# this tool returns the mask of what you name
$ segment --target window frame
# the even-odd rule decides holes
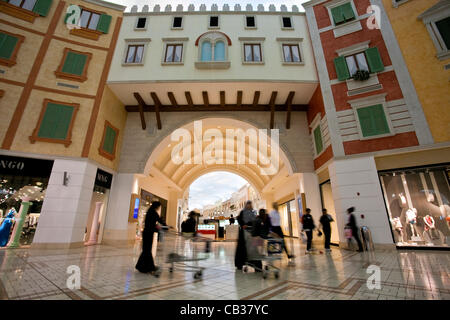
[[[244,17],[244,21],[245,29],[252,30],[257,29],[257,22],[256,15],[245,15]],[[254,26],[248,26],[247,22],[247,18],[253,18],[254,20]]]
[[[174,30],[183,30],[184,26],[184,16],[173,16],[172,18],[171,29]],[[181,18],[181,26],[179,27],[175,27],[174,24],[176,18]]]
[[[162,38],[163,44],[161,61],[161,65],[165,66],[169,66],[184,65],[185,55],[186,55],[186,51],[185,51],[187,47],[186,42],[190,40],[189,39],[188,37],[179,37],[175,38]],[[167,46],[169,46],[170,45],[181,45],[182,47],[181,61],[179,62],[166,62]]]
[[[25,8],[23,8],[23,4],[28,0],[21,0],[21,4],[20,6],[16,6],[16,5],[10,3],[10,0],[7,0],[8,4],[9,2],[10,4],[20,8],[24,10],[31,11],[31,12],[33,11]],[[35,5],[37,1],[38,0],[34,0],[33,9]]]
[[[184,57],[184,47],[183,43],[168,43],[165,45],[164,62],[166,64],[178,64],[182,62]],[[181,52],[180,61],[173,61],[176,55],[172,54],[172,61],[168,61],[167,58],[168,48],[170,47],[174,47],[173,52],[174,53],[176,52],[176,48],[179,47],[181,47]]]
[[[128,44],[127,47],[127,52],[125,58],[125,63],[128,64],[141,64],[143,59],[143,55],[145,47],[143,44]],[[133,61],[131,62],[128,61],[128,58],[131,46],[132,47],[136,48],[135,49],[133,57]],[[136,50],[140,47],[142,47],[142,56],[140,61],[136,61],[136,54],[138,50]]]
[[[321,123],[322,119],[321,117],[321,113],[320,112],[316,114],[310,125],[311,131],[311,136],[313,144],[313,148],[314,158],[318,157],[324,153],[327,147],[325,146],[324,137],[322,131]],[[320,128],[320,132],[322,145],[322,149],[319,153],[317,152],[315,136],[314,133],[317,128]]]
[[[276,39],[280,44],[280,60],[282,65],[289,66],[304,66],[305,64],[305,56],[303,52],[303,45],[302,47],[303,38],[294,38],[280,37]],[[283,46],[284,44],[291,45],[289,44],[298,45],[299,49],[299,52],[301,61],[299,62],[287,62],[285,61],[284,50]]]
[[[122,62],[122,66],[143,66],[145,62],[146,54],[148,45],[151,40],[151,38],[138,38],[134,39],[124,39],[125,43],[123,54]],[[129,50],[129,46],[140,46],[138,45],[143,45],[142,61],[138,63],[127,63],[127,59]]]
[[[81,6],[80,5],[81,10],[80,15],[80,21],[84,11],[90,13],[87,23],[86,27],[81,26],[81,23],[80,26],[81,28],[86,30],[93,31],[97,31],[98,22],[100,21],[100,18],[102,14],[106,14],[95,10]],[[95,14],[99,16],[97,23],[95,26],[95,29],[93,29],[89,28],[89,27],[93,14]]]
[[[198,42],[198,48],[197,59],[194,66],[198,69],[228,69],[232,63],[229,60],[229,46],[228,40],[225,35],[220,32],[210,32],[201,37]],[[224,42],[225,58],[226,59],[219,61],[214,60],[215,56],[215,44],[220,41]],[[211,59],[213,60],[207,61],[201,61],[202,53],[202,46],[205,41],[209,41],[211,44]]]
[[[292,16],[286,16],[282,15],[284,16],[280,16],[281,20],[281,29],[284,30],[294,30],[294,25],[293,21]],[[291,26],[292,27],[285,27],[284,24],[284,20],[285,18],[289,18]]]
[[[18,40],[14,49],[9,59],[4,58],[0,58],[0,65],[11,67],[17,64],[17,56],[21,46],[25,39],[25,36],[18,34],[12,33],[2,29],[0,29],[0,32],[8,35],[14,37],[18,38]]]
[[[81,105],[77,103],[70,103],[48,99],[44,99],[43,104],[39,118],[35,128],[33,131],[31,136],[29,136],[30,141],[33,145],[36,141],[43,142],[63,144],[66,148],[70,146],[71,143],[72,133],[77,113]],[[68,128],[66,137],[65,139],[43,138],[39,137],[38,135],[49,103],[60,104],[66,106],[70,106],[74,108],[72,115],[71,121]]]
[[[98,149],[99,154],[104,157],[111,161],[115,160],[117,150],[117,146],[119,137],[120,130],[114,126],[107,120],[105,120],[103,132],[102,137],[99,148]],[[114,143],[113,152],[112,154],[103,149],[103,147],[105,140],[106,136],[107,128],[110,128],[115,131],[116,135]]]
[[[398,8],[401,5],[409,1],[410,0],[403,0],[395,1],[397,0],[392,0],[392,4],[394,8]]]
[[[148,22],[149,18],[148,17],[144,17],[138,16],[136,20],[136,21],[134,29],[136,31],[143,31],[147,30]],[[143,28],[138,28],[139,19],[145,19],[145,24]]]
[[[450,59],[450,48],[448,48],[439,30],[436,25],[436,22],[450,17],[450,5],[441,11],[432,13],[428,15],[420,15],[419,18],[421,18],[426,27],[429,34],[434,45],[436,49],[436,56],[440,61]]]
[[[352,56],[357,67],[357,71],[363,69],[360,69],[359,63],[356,57],[358,55],[362,54],[364,57],[366,63],[367,69],[366,71],[368,71],[370,75],[371,73],[365,50],[363,51],[362,51],[345,55],[343,55],[346,63],[346,65],[350,75],[350,79],[353,78],[354,73],[352,76],[348,63],[347,62],[347,58]]]
[[[85,27],[80,26],[80,28],[74,28],[70,30],[70,34],[85,38],[92,40],[98,40],[100,36],[104,33],[103,32]],[[81,16],[83,11],[90,12],[91,14],[88,21],[87,26],[89,26],[89,23],[92,16],[92,13],[98,14],[100,16],[96,26],[96,28],[98,27],[98,23],[100,20],[102,15],[108,15],[106,12],[100,11],[86,7],[82,5],[79,5],[80,9],[81,7],[81,12],[80,17],[78,23],[80,24],[81,22]]]
[[[220,15],[209,15],[208,18],[208,29],[210,29],[215,30],[220,29],[220,24],[221,18],[220,20]],[[217,26],[211,26],[211,18],[214,18],[212,17],[216,17],[218,21],[217,22]]]
[[[91,52],[84,52],[78,51],[67,47],[65,48],[64,49],[63,56],[59,65],[56,71],[55,72],[56,77],[59,78],[80,82],[84,82],[88,79],[87,74],[88,67],[93,55]],[[62,71],[63,68],[69,52],[73,52],[77,54],[82,54],[87,56],[86,63],[85,63],[82,75],[80,76],[73,74],[67,73]]]
[[[259,64],[263,62],[262,47],[261,43],[257,43],[245,42],[243,43],[244,49],[244,62],[246,63],[255,64]],[[245,52],[246,52],[245,48],[246,46],[250,46],[251,47],[252,59],[250,60],[246,60],[246,57]],[[259,47],[259,50],[260,60],[256,61],[254,58],[254,47]]]
[[[326,6],[331,24],[331,26],[337,28],[351,24],[356,22],[360,20],[360,17],[357,10],[353,0],[342,0],[337,2],[326,5]],[[345,3],[350,3],[355,17],[351,20],[338,24],[335,24],[331,10],[331,9],[347,4]]]
[[[27,22],[34,23],[35,18],[40,16],[39,14],[34,12],[31,10],[25,9],[21,7],[13,5],[14,4],[9,3],[9,1],[2,1],[0,0],[0,7],[4,7],[5,8],[1,11],[4,13]]]

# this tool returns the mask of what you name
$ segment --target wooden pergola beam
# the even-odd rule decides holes
[[[208,91],[207,93],[207,91],[203,91],[202,94],[205,108],[206,107],[210,106],[209,105]]]
[[[171,102],[173,107],[178,107],[178,104],[174,95],[173,92],[168,92],[168,97]]]
[[[275,106],[275,102],[277,95],[278,92],[277,91],[273,91],[271,95],[270,102],[269,101],[270,109],[270,129],[273,129],[274,127],[274,118]]]
[[[144,108],[145,110],[147,106],[145,102],[138,92],[134,92],[133,94],[136,99],[138,103],[138,110],[140,114],[140,118],[143,131],[144,130],[146,129],[146,124],[144,114]]]
[[[294,91],[290,91],[288,97],[286,101],[287,111],[286,125],[286,129],[290,129],[291,118],[292,104],[292,103],[295,93]]]
[[[240,108],[242,104],[243,92],[244,91],[238,91],[237,94],[237,107],[239,107]]]
[[[171,105],[163,105],[159,107],[159,112],[193,112],[202,111],[200,112],[209,111],[264,111],[266,112],[271,110],[270,105],[265,104],[257,105],[256,107],[252,104],[243,104],[239,107],[235,104],[226,104],[224,108],[219,104],[211,104],[207,107],[204,106],[204,104],[192,105],[180,105],[176,108]],[[304,112],[308,110],[308,105],[300,104],[292,104],[291,109],[292,112]],[[287,111],[286,104],[275,104],[275,112],[283,112]],[[127,112],[139,112],[138,105],[126,105],[125,108]],[[155,105],[146,105],[144,108],[144,112],[155,112]]]
[[[190,92],[188,91],[186,91],[185,94],[186,99],[189,106],[189,107],[193,108],[194,106],[192,97]]]
[[[225,91],[220,91],[220,103],[221,107],[225,107]]]
[[[255,91],[254,96],[253,103],[253,107],[256,107],[258,104],[260,95],[260,91]]]
[[[151,96],[154,102],[155,112],[157,124],[158,130],[162,130],[162,126],[160,116],[160,109],[162,105],[156,93],[154,92],[150,92]]]

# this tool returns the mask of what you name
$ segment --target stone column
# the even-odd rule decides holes
[[[306,203],[307,208],[311,208],[311,214],[315,220],[316,226],[321,215],[322,209],[319,184],[318,178],[317,174],[313,173],[300,173],[300,192],[305,193]]]
[[[29,202],[24,199],[21,204],[21,206],[18,214],[18,218],[16,218],[16,221],[9,245],[7,246],[10,248],[16,248],[20,246],[20,238],[23,227],[31,202]]]
[[[97,241],[98,223],[100,214],[103,204],[102,202],[96,202],[96,205],[91,227],[90,231],[90,235],[89,240],[85,245],[94,245],[98,242]]]

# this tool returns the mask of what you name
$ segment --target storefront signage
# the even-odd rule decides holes
[[[95,181],[95,185],[98,186],[108,189],[112,188],[111,187],[111,186],[113,175],[98,168]]]
[[[38,177],[48,177],[52,170],[53,164],[53,160],[47,160],[28,158],[15,157],[0,155],[0,174],[13,175],[31,176]]]

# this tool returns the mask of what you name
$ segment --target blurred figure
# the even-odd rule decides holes
[[[278,210],[278,205],[275,201],[272,205],[273,210],[269,213],[270,222],[272,227],[271,226],[271,231],[278,235],[279,237],[283,239],[283,248],[285,251],[289,259],[295,257],[289,253],[284,239],[284,235],[282,230],[281,227],[281,221],[280,214]]]
[[[196,231],[196,221],[195,219],[196,213],[195,211],[191,211],[188,216],[188,219],[187,219],[182,223],[181,228],[182,233],[195,233]]]
[[[271,224],[270,219],[265,209],[261,209],[260,208],[258,217],[255,220],[253,225],[252,236],[259,236],[263,238],[268,238],[271,228]]]
[[[235,223],[235,220],[232,213],[229,220],[229,224],[232,225]]]
[[[240,228],[239,227],[238,241],[236,249],[235,260],[235,265],[238,270],[242,270],[242,268],[246,261],[247,257],[246,244],[244,230],[245,230],[251,227],[256,217],[256,213],[252,206],[252,201],[247,201],[245,206],[243,210],[242,210],[237,218]]]
[[[312,249],[313,230],[315,229],[315,226],[313,218],[311,214],[310,215],[311,209],[307,208],[306,208],[306,213],[303,215],[302,220],[303,230],[306,234],[307,238],[307,249],[306,253],[311,253]]]
[[[356,219],[353,213],[355,211],[355,207],[351,207],[347,209],[348,218],[348,222],[346,225],[351,231],[352,232],[352,236],[356,241],[358,245],[358,252],[362,252],[363,251],[362,244],[359,238],[358,231],[358,227],[356,221]]]
[[[331,222],[333,222],[334,221],[332,217],[327,213],[327,209],[322,209],[322,215],[320,219],[320,223],[322,227],[323,235],[324,233],[325,242],[324,246],[326,251],[329,252],[331,251],[330,247],[331,231]]]

